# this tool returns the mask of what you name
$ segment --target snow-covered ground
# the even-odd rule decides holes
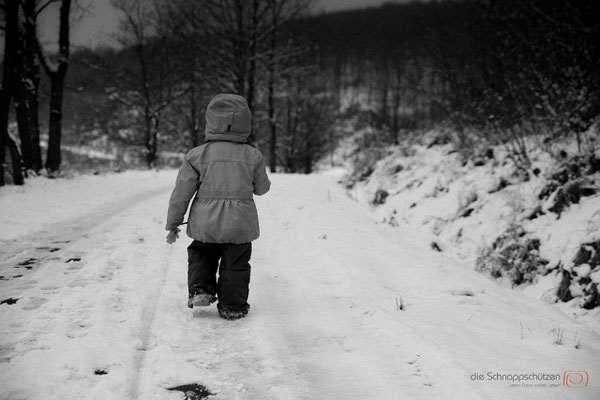
[[[99,217],[136,203],[144,197],[162,193],[173,185],[171,172],[127,171],[119,174],[97,175],[82,175],[72,179],[49,179],[42,177],[28,179],[25,186],[7,186],[0,188],[0,209],[2,213],[0,229],[0,240],[4,241],[20,238],[17,242],[23,242],[22,236],[32,233],[40,235],[39,231],[47,229],[57,234],[56,222],[65,222],[66,229],[70,229],[70,220]]]
[[[600,397],[600,335],[550,304],[530,299],[429,248],[431,236],[418,230],[375,223],[365,208],[348,197],[334,173],[305,176],[274,174],[272,192],[257,200],[263,236],[254,245],[249,317],[234,322],[219,319],[215,306],[193,312],[186,308],[186,237],[171,246],[165,244],[163,228],[167,202],[175,171],[77,177],[71,180],[30,180],[26,188],[0,188],[0,253],[0,399],[181,399],[183,394],[165,389],[192,382],[204,385],[219,399],[596,399]],[[554,379],[540,381],[544,373]],[[521,381],[506,380],[521,376]]]

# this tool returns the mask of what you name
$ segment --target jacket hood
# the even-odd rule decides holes
[[[247,103],[244,97],[233,94],[217,94],[210,102],[207,108],[206,115],[206,127],[205,129],[206,141],[213,141],[218,140],[238,142],[246,142],[250,134],[251,128],[251,120],[252,116]]]

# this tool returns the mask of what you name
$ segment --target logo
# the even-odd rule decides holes
[[[572,371],[566,370],[563,375],[563,385],[572,388],[582,388],[587,387],[589,380],[588,373],[585,371]]]

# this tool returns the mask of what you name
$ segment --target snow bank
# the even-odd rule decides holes
[[[453,255],[472,268],[481,263],[482,257],[491,251],[500,252],[498,238],[506,232],[518,228],[511,246],[521,246],[525,253],[532,253],[539,264],[531,283],[519,270],[515,279],[506,280],[508,284],[534,283],[523,292],[551,302],[574,299],[568,303],[575,309],[584,304],[582,290],[588,297],[593,295],[589,276],[572,274],[572,282],[561,282],[561,272],[575,267],[574,258],[584,244],[597,241],[600,230],[600,196],[596,194],[600,180],[600,172],[585,177],[590,192],[578,199],[579,203],[553,208],[559,191],[549,185],[568,161],[577,151],[573,143],[562,143],[556,148],[531,146],[531,165],[527,172],[519,169],[504,146],[491,146],[480,150],[478,155],[467,158],[457,151],[454,145],[440,138],[441,132],[429,132],[416,143],[406,142],[399,146],[387,148],[389,155],[382,158],[371,167],[360,165],[361,170],[346,178],[350,194],[361,203],[368,204],[374,217],[378,222],[429,233],[432,247]],[[354,138],[344,144],[338,155],[340,159],[356,153],[361,141]],[[563,296],[557,292],[560,285],[566,285],[567,294]],[[593,264],[589,275],[600,270],[600,265]],[[540,194],[549,187],[553,191],[541,199]],[[563,161],[555,154],[563,151]]]

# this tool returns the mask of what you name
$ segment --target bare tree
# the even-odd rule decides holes
[[[279,42],[279,34],[282,27],[306,10],[310,0],[211,0],[189,2],[180,0],[170,2],[170,8],[178,24],[176,33],[180,38],[180,48],[188,56],[184,63],[189,67],[180,76],[189,75],[183,78],[189,90],[185,96],[188,100],[186,116],[194,145],[196,134],[198,116],[202,114],[194,110],[202,96],[197,89],[213,90],[237,93],[245,96],[250,107],[258,118],[253,118],[253,126],[261,119],[259,110],[262,105],[257,103],[257,96],[266,86],[268,117],[271,134],[271,148],[276,148],[277,123],[274,96],[279,82],[278,75],[287,56],[297,50]],[[195,71],[201,71],[201,77],[196,76]],[[190,40],[193,44],[185,43]]]
[[[36,40],[36,49],[43,68],[50,80],[51,88],[49,111],[48,142],[47,156],[45,166],[50,174],[60,171],[61,159],[62,115],[63,96],[65,84],[65,80],[69,64],[70,44],[70,27],[69,20],[71,8],[71,0],[60,0],[58,51],[56,59],[56,65],[52,66],[51,62],[40,45],[39,40]],[[57,1],[49,0],[40,7],[40,11],[48,5]]]
[[[13,95],[20,145],[21,161],[25,177],[27,177],[27,171],[32,168],[32,149],[30,136],[29,115],[27,96],[27,78],[25,74],[25,55],[27,51],[25,44],[25,36],[18,23],[18,39],[15,45],[16,51],[16,55],[14,65],[14,74],[15,78]]]
[[[24,28],[23,47],[24,51],[23,56],[23,74],[21,79],[25,91],[28,119],[29,141],[31,156],[31,163],[29,168],[38,173],[43,167],[40,143],[39,106],[40,67],[36,51],[37,45],[37,17],[51,2],[40,4],[38,0],[21,0],[21,6],[23,10],[23,24]]]
[[[19,37],[18,26],[18,10],[19,6],[16,1],[5,1],[0,4],[4,12],[5,26],[4,30],[5,34],[5,41],[3,67],[2,87],[0,89],[0,186],[5,184],[4,169],[4,163],[7,149],[9,150],[12,163],[13,182],[19,185],[24,183],[20,155],[16,144],[9,134],[8,129],[10,105],[15,89],[15,81],[16,77],[15,70],[18,56]]]
[[[257,64],[260,57],[258,53],[266,37],[266,31],[265,18],[267,14],[267,3],[263,0],[205,0],[203,4],[208,14],[205,29],[206,36],[211,46],[207,48],[210,52],[214,61],[214,67],[218,69],[220,81],[223,90],[237,93],[246,97],[249,107],[253,110],[256,93],[257,83]]]
[[[290,68],[284,63],[299,53],[298,48],[289,43],[280,44],[278,38],[281,29],[288,23],[301,15],[310,8],[310,0],[267,0],[269,24],[268,47],[266,60],[267,78],[267,109],[270,134],[269,143],[269,166],[271,172],[275,172],[277,165],[277,132],[278,126],[276,118],[277,117],[275,97],[277,88],[278,76],[283,68]]]
[[[280,140],[281,144],[278,153],[286,172],[298,172],[311,173],[314,165],[326,152],[330,134],[336,114],[336,98],[326,90],[324,79],[317,74],[314,66],[307,65],[302,69],[295,69],[291,71],[292,75],[287,75],[286,79],[287,85],[286,90],[282,94],[284,102],[283,118],[285,123]]]
[[[183,95],[172,104],[173,118],[169,123],[174,126],[183,126],[190,136],[190,140],[186,145],[194,147],[204,142],[204,138],[201,128],[204,116],[202,103],[219,87],[216,83],[218,75],[217,71],[210,62],[211,56],[205,28],[209,19],[203,2],[183,0],[173,0],[161,5],[161,12],[165,17],[165,26],[166,32],[174,41],[174,60],[177,85],[184,91]]]
[[[141,0],[113,0],[112,5],[124,14],[125,20],[121,27],[120,41],[124,47],[131,48],[134,52],[137,63],[133,70],[124,68],[118,76],[128,89],[121,91],[117,90],[112,93],[113,97],[132,109],[137,111],[143,120],[145,156],[149,168],[156,166],[159,130],[165,108],[170,106],[174,99],[184,94],[186,90],[175,90],[170,81],[174,78],[170,44],[170,39],[164,29],[164,22],[162,14],[158,12],[160,3]]]

